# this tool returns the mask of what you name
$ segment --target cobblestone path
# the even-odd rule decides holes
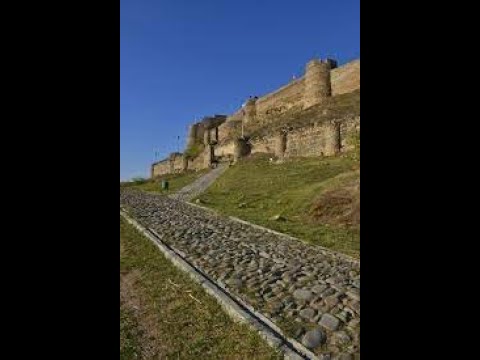
[[[160,234],[163,240],[182,252],[189,261],[267,316],[290,336],[302,343],[323,359],[359,359],[360,315],[360,262],[343,255],[322,248],[297,241],[219,216],[168,197],[144,193],[128,189],[121,189],[120,202],[138,222]]]
[[[221,163],[214,169],[213,169],[192,183],[184,187],[175,194],[169,196],[174,199],[185,201],[189,201],[199,195],[207,189],[228,167],[228,163]]]

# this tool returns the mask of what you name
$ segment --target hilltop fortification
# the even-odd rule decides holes
[[[151,176],[154,177],[169,173],[203,169],[224,161],[236,161],[240,158],[253,153],[269,153],[279,159],[302,156],[333,156],[351,149],[353,145],[350,139],[359,136],[360,126],[359,100],[360,96],[360,60],[356,60],[339,67],[336,61],[331,59],[314,59],[306,64],[305,74],[272,92],[260,97],[250,97],[240,109],[230,115],[217,115],[206,117],[190,126],[185,151],[181,153],[173,153],[167,158],[151,165]]]

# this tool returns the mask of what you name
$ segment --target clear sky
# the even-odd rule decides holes
[[[184,149],[188,125],[204,116],[233,113],[249,95],[261,96],[289,82],[293,75],[301,76],[308,61],[315,57],[335,57],[341,64],[360,57],[360,0],[169,0],[121,0],[120,37],[120,179],[125,180],[138,176],[148,177],[150,165],[155,159],[155,152],[159,152],[158,160],[173,151]]]

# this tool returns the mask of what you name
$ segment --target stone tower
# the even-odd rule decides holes
[[[336,66],[336,62],[330,59],[322,60],[315,59],[307,63],[305,75],[305,85],[303,98],[304,108],[305,109],[317,104],[321,104],[325,99],[331,96],[331,77],[330,70]]]

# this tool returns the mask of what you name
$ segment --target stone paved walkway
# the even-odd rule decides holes
[[[214,279],[224,284],[233,292],[267,316],[283,329],[293,329],[291,335],[324,359],[356,359],[359,355],[360,319],[360,262],[345,256],[221,217],[209,212],[167,197],[143,193],[125,188],[120,194],[120,202],[141,224],[154,230],[161,235],[163,240],[182,252],[186,258]]]
[[[213,169],[192,183],[184,187],[175,194],[170,195],[171,198],[184,201],[189,201],[199,195],[203,192],[227,169],[229,165],[226,163],[220,163],[217,167]]]

